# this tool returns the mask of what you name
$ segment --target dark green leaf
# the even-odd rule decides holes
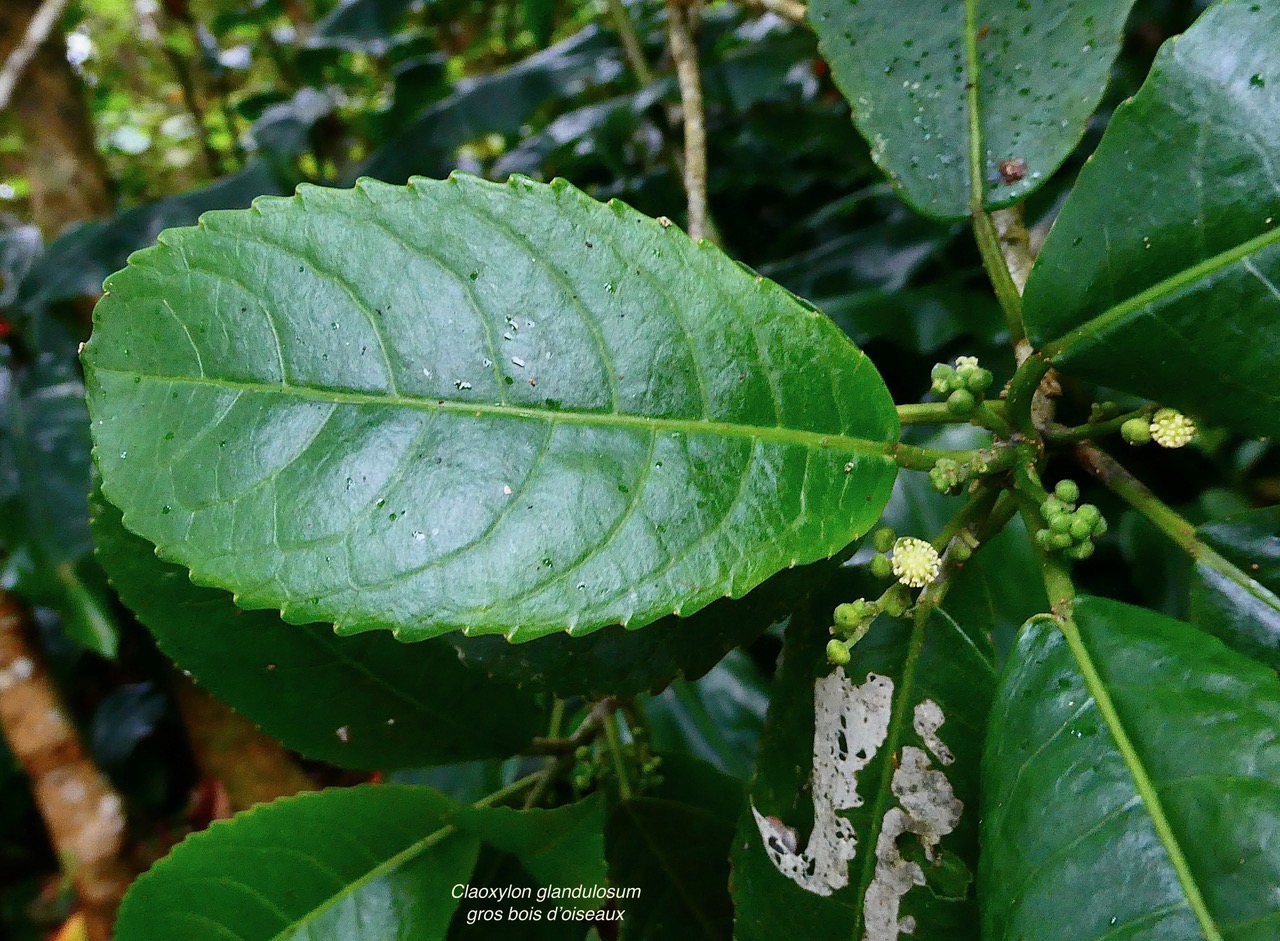
[[[613,625],[579,638],[556,633],[527,643],[510,644],[500,637],[470,637],[448,635],[464,662],[493,676],[564,698],[581,695],[599,698],[607,695],[630,696],[644,692],[658,693],[677,677],[695,681],[704,675],[733,648],[750,642],[771,627],[784,625],[792,612],[813,590],[830,580],[834,567],[830,562],[780,572],[740,599],[719,599],[689,617],[667,616],[639,632]]]
[[[0,346],[0,560],[0,587],[16,591],[30,601],[57,608],[71,637],[105,657],[114,657],[119,637],[101,579],[88,557],[92,544],[89,532],[87,497],[90,480],[88,417],[84,405],[84,389],[70,362],[61,361],[56,353],[38,353],[34,362],[22,367],[11,366],[7,347]]]
[[[500,680],[491,680],[464,667],[443,639],[405,645],[382,633],[341,639],[327,626],[285,625],[275,613],[241,611],[224,591],[194,586],[183,568],[158,560],[151,545],[122,528],[118,509],[96,497],[93,524],[99,559],[123,601],[153,633],[162,651],[210,691],[295,751],[349,768],[390,769],[511,755],[545,728],[544,712],[531,697]]]
[[[1273,507],[1240,514],[1202,526],[1198,531],[1200,538],[1236,568],[1236,573],[1230,576],[1201,562],[1196,565],[1191,597],[1191,618],[1209,629],[1230,646],[1274,668],[1280,668],[1280,508]]]
[[[489,133],[515,134],[547,100],[562,97],[582,86],[598,84],[616,75],[622,66],[613,39],[593,25],[505,70],[470,79],[460,84],[453,94],[429,108],[377,152],[361,167],[361,173],[387,182],[400,183],[417,174],[442,176],[454,169],[458,147]]]
[[[694,612],[720,596],[739,597],[780,569],[832,556],[875,523],[897,471],[889,452],[899,429],[895,409],[875,368],[828,320],[718,252],[619,204],[600,205],[563,182],[494,184],[457,176],[402,188],[367,182],[347,192],[306,187],[293,199],[263,199],[249,212],[208,213],[199,228],[174,230],[109,281],[84,358],[104,493],[124,511],[124,522],[201,582],[234,590],[245,608],[280,608],[290,622],[332,621],[342,633],[386,627],[414,641],[458,629],[524,640],[561,630],[581,634],[614,623],[639,627],[670,613]]]
[[[575,898],[571,892],[575,887],[602,891],[606,883],[604,840],[605,809],[602,795],[596,794],[576,803],[549,810],[537,809],[522,810],[500,807],[474,807],[461,809],[451,820],[463,831],[473,835],[495,848],[514,855],[525,869],[546,889],[554,893],[571,890],[565,897],[548,896],[549,905],[538,906],[544,910],[558,906],[598,911],[604,904],[595,896]]]
[[[264,161],[254,161],[242,170],[199,189],[127,210],[109,219],[89,221],[72,226],[49,244],[23,281],[18,303],[30,309],[73,298],[98,296],[106,277],[120,268],[130,253],[151,244],[162,230],[174,226],[192,224],[204,211],[246,206],[257,196],[284,192],[274,173]]]
[[[1041,253],[1025,294],[1025,318],[1033,339],[1056,364],[1081,376],[1153,398],[1254,435],[1280,434],[1280,331],[1280,170],[1280,126],[1272,119],[1280,108],[1280,7],[1250,0],[1228,0],[1211,8],[1185,35],[1164,45],[1141,92],[1115,112],[1096,153],[1085,167]]]
[[[732,821],[705,810],[674,801],[651,798],[636,798],[620,802],[610,815],[605,833],[611,883],[620,890],[639,889],[639,897],[619,900],[616,907],[623,912],[620,941],[700,941],[704,939],[729,940],[732,927],[732,907],[728,892],[728,856],[733,833]]]
[[[992,208],[1016,202],[1048,180],[1080,140],[1106,86],[1132,0],[948,0],[925,13],[906,13],[898,0],[812,0],[809,15],[836,82],[852,106],[855,124],[872,145],[872,155],[912,206],[932,216],[955,219],[970,214],[973,177],[982,181],[982,206]]]
[[[650,732],[652,747],[661,752],[683,752],[704,760],[721,771],[743,779],[748,777],[754,764],[760,733],[768,703],[766,683],[755,663],[742,651],[734,651],[696,683],[679,679],[659,695],[641,700],[640,705]]]
[[[924,624],[881,618],[854,648],[850,665],[832,668],[824,656],[831,607],[821,606],[789,627],[750,795],[734,844],[733,883],[738,941],[774,939],[780,922],[796,937],[893,939],[900,924],[913,924],[916,938],[975,939],[977,915],[972,884],[977,864],[979,758],[994,675],[988,643],[972,639],[942,610]]]
[[[1234,652],[1197,629],[1165,616],[1107,600],[1086,597],[1075,605],[1076,644],[1048,618],[1027,624],[1009,661],[992,712],[984,769],[981,891],[985,941],[1052,938],[1056,941],[1143,938],[1165,941],[1258,941],[1275,938],[1280,924],[1275,888],[1280,882],[1280,737],[1280,684],[1275,673]]]
[[[391,938],[419,941],[443,939],[457,902],[452,895],[453,886],[467,881],[477,858],[478,841],[447,827],[446,819],[457,805],[428,789],[396,785],[368,785],[305,794],[260,806],[189,837],[135,882],[120,909],[116,941],[156,941],[161,938],[188,941],[308,941],[312,939]]]
[[[412,0],[342,0],[316,24],[307,39],[308,45],[315,47],[333,47],[353,51],[366,51],[376,54],[384,52],[392,43],[395,30],[412,4]]]

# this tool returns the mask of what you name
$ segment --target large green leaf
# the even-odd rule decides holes
[[[288,626],[273,612],[240,610],[224,591],[193,585],[184,569],[156,558],[153,546],[122,528],[119,511],[95,494],[93,528],[99,558],[120,597],[151,631],[162,651],[207,689],[295,751],[345,767],[390,769],[511,755],[545,728],[544,712],[530,695],[501,680],[490,679],[461,665],[452,647],[440,638],[407,646],[382,633],[342,639],[326,625]]]
[[[643,796],[620,802],[609,816],[605,835],[611,881],[619,890],[638,890],[638,897],[621,899],[615,904],[624,913],[618,938],[625,941],[728,941],[732,932],[732,908],[728,892],[728,857],[733,828],[731,819],[686,803]]]
[[[412,641],[457,629],[528,639],[559,630],[582,633],[616,622],[637,627],[673,612],[693,612],[720,596],[740,596],[781,568],[830,556],[874,524],[895,476],[896,411],[876,369],[826,318],[706,245],[618,204],[601,205],[563,182],[494,184],[460,176],[397,187],[368,182],[346,192],[305,187],[292,199],[261,199],[251,211],[207,214],[199,228],[173,230],[109,280],[84,357],[97,456],[106,496],[124,511],[124,522],[204,583],[234,590],[242,607],[282,609],[289,622],[330,621],[343,633],[385,627]]]
[[[133,884],[120,909],[116,941],[152,941],[181,938],[185,941],[307,941],[366,938],[430,941],[444,938],[454,909],[453,886],[467,881],[477,858],[478,841],[447,826],[447,818],[457,805],[428,788],[394,785],[368,785],[305,794],[260,806],[189,837]]]
[[[992,712],[984,768],[981,890],[985,941],[1132,939],[1246,941],[1276,938],[1280,918],[1280,688],[1275,673],[1234,652],[1197,629],[1162,615],[1108,600],[1085,598],[1078,602],[1067,635],[1048,619],[1028,623],[1004,672]]]
[[[830,607],[794,620],[788,631],[750,795],[734,844],[733,879],[737,941],[770,941],[784,922],[792,936],[892,941],[911,924],[916,938],[976,938],[977,912],[973,884],[977,863],[979,756],[994,675],[989,644],[972,638],[943,610],[922,623],[881,618],[854,648],[850,665],[832,668],[825,656]]]
[[[1280,9],[1274,3],[1228,0],[1211,8],[1186,34],[1164,45],[1141,92],[1116,111],[1097,151],[1085,168],[1042,250],[1025,294],[1025,317],[1032,339],[1057,365],[1088,378],[1172,404],[1243,431],[1263,435],[1280,433],[1280,331],[1280,128],[1274,118],[1280,107]]]
[[[1198,536],[1237,570],[1232,574],[1200,563],[1196,565],[1191,594],[1191,618],[1206,627],[1230,646],[1276,669],[1280,669],[1280,506],[1240,514],[1199,527]]]
[[[971,212],[973,180],[981,184],[981,205],[990,208],[1011,204],[1046,182],[1079,142],[1104,90],[1132,0],[946,0],[925,12],[905,12],[901,0],[812,0],[809,16],[836,82],[852,106],[854,122],[872,145],[872,156],[914,207],[934,217],[959,218]]]
[[[652,746],[661,753],[682,752],[705,761],[721,771],[743,780],[749,777],[754,763],[768,702],[767,683],[756,663],[742,651],[731,651],[729,655],[698,681],[677,680],[659,695],[642,699],[639,704],[651,737]]]
[[[785,626],[791,614],[814,591],[830,580],[836,567],[828,561],[780,572],[741,599],[719,599],[689,617],[663,617],[642,631],[630,631],[620,626],[609,626],[581,638],[555,633],[525,644],[508,644],[502,636],[467,637],[457,634],[449,635],[463,662],[492,676],[563,698],[584,695],[596,698],[660,691],[677,678],[696,681],[714,667],[734,647],[749,643],[770,627]]]

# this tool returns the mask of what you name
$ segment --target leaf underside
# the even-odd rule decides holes
[[[225,591],[192,585],[185,569],[156,558],[153,546],[122,528],[119,511],[94,493],[92,529],[99,559],[119,597],[151,632],[162,652],[205,688],[294,751],[347,768],[386,770],[510,756],[545,728],[545,712],[530,693],[463,665],[447,639],[433,639],[407,648],[382,632],[343,639],[327,625],[289,626],[271,611],[242,612]]]
[[[981,205],[988,210],[1017,203],[1048,180],[1080,140],[1106,86],[1133,0],[967,0],[948,0],[931,8],[926,16],[907,14],[900,0],[812,0],[809,16],[837,84],[852,106],[854,122],[872,146],[872,156],[915,209],[937,218],[963,218],[972,210],[972,182],[975,172],[982,185]]]
[[[1127,763],[1061,632],[1048,620],[1028,623],[1011,657],[993,707],[984,766],[983,858],[980,880],[985,939],[998,941],[1038,937],[1076,941],[1121,938],[1146,941],[1202,941],[1206,922],[1217,926],[1217,938],[1244,941],[1275,938],[1280,925],[1275,889],[1280,880],[1280,684],[1273,672],[1229,650],[1198,629],[1150,611],[1088,597],[1076,604],[1075,617],[1084,645],[1137,756],[1134,764]],[[1163,839],[1153,821],[1153,804],[1135,783],[1141,775],[1169,825],[1169,837]],[[1178,853],[1187,861],[1180,874],[1171,859]]]
[[[1042,250],[1026,289],[1024,314],[1030,336],[1058,366],[1087,378],[1158,400],[1250,434],[1280,434],[1280,204],[1280,128],[1274,118],[1280,108],[1280,11],[1274,4],[1229,0],[1211,7],[1186,34],[1164,44],[1140,93],[1116,111],[1096,152],[1086,166]]]
[[[454,629],[526,639],[561,630],[583,633],[614,622],[637,627],[672,612],[691,613],[719,596],[740,596],[781,568],[830,556],[869,528],[883,507],[897,469],[886,454],[899,429],[892,401],[874,367],[827,319],[718,252],[617,203],[599,204],[563,182],[494,184],[457,176],[396,187],[366,181],[345,192],[303,186],[296,197],[260,199],[252,210],[206,214],[198,228],[170,231],[109,280],[84,355],[96,451],[106,496],[123,510],[125,524],[204,583],[232,590],[244,608],[279,608],[290,623],[329,621],[343,633],[386,627],[415,641]]]

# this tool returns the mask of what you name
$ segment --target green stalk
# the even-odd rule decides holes
[[[1075,447],[1076,456],[1086,470],[1140,513],[1191,557],[1194,562],[1223,576],[1251,596],[1267,604],[1274,604],[1270,593],[1242,570],[1199,539],[1194,525],[1162,502],[1140,481],[1131,474],[1113,458],[1092,444],[1082,443]]]
[[[978,455],[979,451],[975,449],[963,450],[951,450],[920,447],[899,442],[889,449],[890,456],[903,468],[921,471],[930,471],[940,458],[947,458],[962,463],[966,463]]]
[[[1032,354],[1018,369],[1010,383],[1006,403],[1005,415],[1015,428],[1030,437],[1039,435],[1032,418],[1032,405],[1041,381],[1050,368],[1050,363],[1038,354]]]
[[[1077,426],[1051,425],[1045,434],[1047,440],[1056,444],[1076,443],[1107,436],[1119,432],[1124,423],[1134,418],[1149,417],[1157,408],[1153,405],[1148,405],[1108,420],[1090,422]]]
[[[617,723],[617,715],[616,710],[606,718],[603,726],[608,747],[612,757],[614,768],[618,781],[619,794],[623,800],[628,800],[634,795],[626,771],[621,739]]]

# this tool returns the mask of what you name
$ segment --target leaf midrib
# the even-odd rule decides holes
[[[269,941],[289,941],[294,938],[299,927],[313,922],[340,902],[354,895],[376,879],[393,871],[410,862],[436,845],[459,832],[455,825],[445,825],[411,844],[401,851],[389,857],[360,876],[343,886],[307,912],[284,927]]]
[[[1073,347],[1085,340],[1096,339],[1100,333],[1124,321],[1134,314],[1200,281],[1208,278],[1246,259],[1271,245],[1280,243],[1280,228],[1276,228],[1199,262],[1157,282],[1139,293],[1093,316],[1077,327],[1054,340],[1040,346],[1040,350],[1049,360],[1056,360],[1070,353]]]
[[[1155,785],[1120,717],[1108,689],[1072,616],[1068,614],[1058,625],[1090,693],[1127,768],[1159,839],[1165,849],[1187,902],[1207,941],[1224,941],[1208,908],[1182,847],[1172,829]]]
[[[161,375],[94,365],[90,370],[140,380],[187,384],[235,391],[280,395],[329,404],[392,406],[428,412],[521,419],[602,428],[627,428],[683,434],[709,435],[815,448],[830,448],[881,456],[891,461],[896,444],[892,441],[878,441],[846,435],[775,426],[754,425],[706,419],[664,418],[619,413],[540,409],[522,406],[415,397],[401,394],[374,394],[290,384],[272,384],[194,376]]]

